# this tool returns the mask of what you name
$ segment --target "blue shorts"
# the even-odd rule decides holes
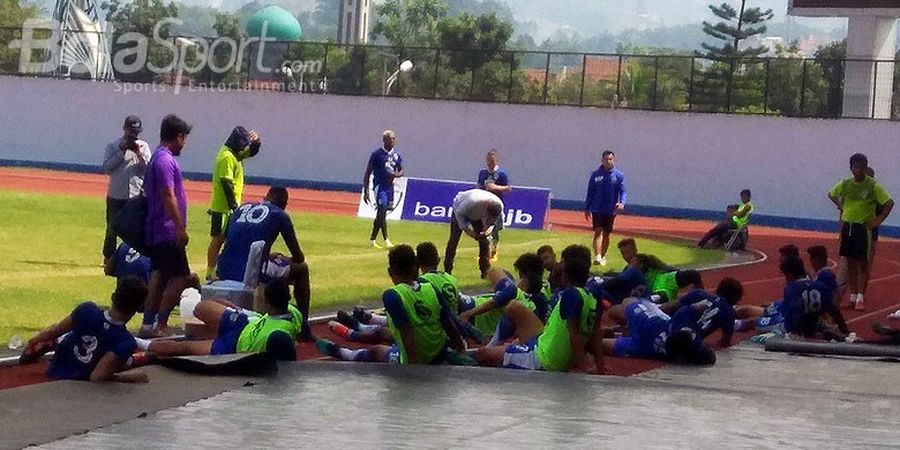
[[[244,313],[229,307],[225,309],[220,319],[219,329],[217,335],[210,348],[210,355],[235,354],[239,336],[243,330],[249,323],[248,316]]]
[[[259,282],[267,284],[279,279],[285,280],[289,278],[291,267],[291,262],[288,258],[272,255],[265,262],[264,260],[259,276]]]
[[[375,191],[375,199],[377,207],[390,209],[393,207],[394,197],[394,188],[392,184],[388,186],[376,186]]]
[[[526,370],[541,370],[542,366],[536,352],[537,348],[537,343],[538,337],[536,336],[524,344],[520,345],[511,345],[507,346],[504,356],[503,363],[503,368],[508,368]]]
[[[772,304],[765,308],[764,315],[756,320],[756,324],[755,324],[757,331],[764,333],[769,332],[778,332],[784,334],[784,324],[785,320],[779,310],[782,301],[775,301]]]

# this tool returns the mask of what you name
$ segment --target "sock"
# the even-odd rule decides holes
[[[369,361],[369,355],[370,351],[366,349],[353,350],[341,347],[338,351],[339,356],[341,360],[348,361],[354,361],[365,362]]]
[[[358,328],[358,331],[362,333],[370,333],[375,332],[382,328],[383,328],[383,326],[374,324],[369,325],[365,324],[360,324]]]
[[[369,324],[371,325],[386,326],[388,325],[387,316],[384,316],[372,314],[371,319],[370,317]]]
[[[849,298],[851,303],[855,304],[858,300],[857,299],[857,294],[855,293],[851,293]]]
[[[864,296],[861,292],[860,294],[857,294],[857,299],[856,301],[857,303],[865,301],[864,300]]]
[[[342,324],[335,322],[330,322],[329,326],[334,333],[346,339],[352,339],[352,330],[348,327]]]
[[[135,338],[135,340],[137,344],[137,348],[141,349],[141,350],[145,351],[149,350],[149,348],[151,341],[150,339]]]
[[[142,328],[151,328],[155,324],[157,315],[157,311],[148,309],[145,309],[142,324]]]
[[[168,311],[158,311],[156,318],[156,325],[159,329],[159,327],[168,327],[168,320],[171,313],[171,310]]]

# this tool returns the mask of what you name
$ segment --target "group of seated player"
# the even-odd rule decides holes
[[[634,239],[623,239],[618,246],[626,265],[621,272],[591,275],[591,250],[574,244],[561,251],[559,261],[552,247],[542,246],[534,253],[521,254],[513,264],[516,276],[498,267],[488,271],[491,293],[472,296],[461,293],[455,276],[439,270],[438,249],[431,242],[394,247],[388,254],[389,272],[393,285],[382,294],[384,317],[356,307],[352,312],[339,311],[329,328],[342,338],[368,345],[360,349],[346,348],[326,339],[315,339],[319,352],[346,361],[497,366],[530,370],[604,372],[604,355],[644,358],[698,365],[712,365],[716,354],[703,343],[706,338],[720,331],[719,345],[730,346],[733,332],[751,328],[788,337],[809,337],[819,333],[828,338],[840,340],[850,332],[834,299],[838,287],[824,246],[807,249],[815,276],[810,278],[796,246],[786,246],[780,250],[779,267],[785,278],[784,298],[765,307],[739,305],[744,293],[740,281],[725,277],[713,293],[706,291],[699,271],[677,270],[652,255],[638,253]],[[296,360],[295,344],[309,329],[305,312],[290,304],[292,283],[297,306],[309,308],[308,271],[287,214],[282,213],[287,203],[287,191],[274,187],[262,202],[242,206],[268,220],[241,221],[241,210],[232,217],[218,266],[220,278],[233,279],[247,263],[251,242],[265,240],[267,253],[280,233],[291,251],[291,260],[276,254],[264,260],[260,278],[266,283],[256,312],[243,309],[224,300],[200,300],[192,314],[204,324],[193,340],[134,338],[124,325],[145,305],[149,262],[123,244],[105,267],[107,274],[119,278],[109,311],[89,302],[79,305],[68,317],[29,340],[21,361],[33,361],[52,349],[56,351],[47,374],[52,378],[95,380],[146,381],[145,375],[124,369],[144,364],[151,357],[265,352],[280,360]],[[836,327],[821,320],[823,313],[831,317]],[[605,312],[610,326],[600,325]]]

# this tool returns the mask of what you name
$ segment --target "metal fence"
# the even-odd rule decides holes
[[[69,44],[81,42],[79,56],[32,50],[31,61],[44,62],[39,69],[22,70],[20,63],[21,48],[9,44],[22,39],[22,29],[0,29],[0,74],[114,80],[123,82],[181,84],[196,89],[249,89],[345,95],[381,96],[668,111],[729,113],[831,118],[847,116],[843,102],[848,101],[853,118],[897,118],[900,114],[897,89],[886,89],[889,83],[870,82],[874,91],[844,93],[844,80],[854,77],[879,81],[899,78],[895,61],[768,58],[717,60],[693,56],[639,55],[521,51],[485,51],[465,49],[344,45],[327,42],[297,42],[237,43],[230,45],[221,39],[168,37],[164,41],[144,40],[147,59],[142,63],[134,51],[135,43],[117,42],[117,36],[105,36],[110,44],[109,53],[99,52],[89,44],[102,41],[85,32],[63,32],[53,37],[48,30],[35,30],[33,35]],[[88,69],[110,63],[113,75],[96,76],[103,71]]]

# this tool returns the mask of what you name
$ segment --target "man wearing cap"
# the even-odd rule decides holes
[[[230,214],[241,205],[244,182],[243,160],[255,156],[259,151],[262,143],[256,131],[247,131],[243,126],[236,126],[220,150],[216,158],[212,181],[213,185],[211,204],[208,212],[211,217],[210,235],[211,239],[208,249],[208,256],[206,278],[210,280],[215,278],[218,257],[225,240],[225,234],[224,230],[229,220]]]
[[[146,168],[151,156],[151,152],[147,143],[137,138],[142,130],[142,123],[139,117],[131,115],[125,118],[122,136],[107,144],[102,167],[105,173],[109,175],[108,191],[106,202],[106,215],[107,227],[102,252],[105,265],[117,248],[116,236],[109,226],[111,220],[130,198],[137,196],[141,193]]]

